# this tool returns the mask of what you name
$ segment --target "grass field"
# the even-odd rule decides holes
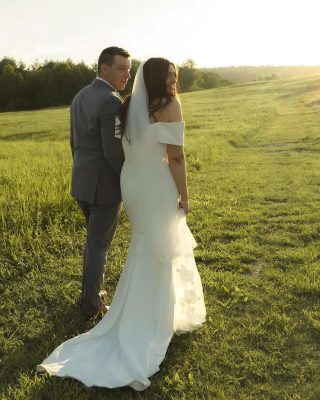
[[[75,380],[39,377],[35,373],[35,366],[63,341],[93,326],[93,322],[84,321],[77,305],[81,276],[81,255],[85,232],[81,214],[69,194],[71,160],[68,142],[68,108],[0,114],[0,216],[1,226],[0,267],[1,286],[0,317],[0,370],[1,400],[97,400],[107,399],[190,400],[196,399],[229,400],[320,400],[320,102],[320,74],[277,81],[259,82],[181,95],[186,125],[186,150],[188,162],[191,210],[187,221],[199,245],[195,253],[204,288],[208,316],[206,324],[196,333],[173,338],[160,372],[152,378],[152,386],[141,394],[127,388],[114,390],[87,388]],[[129,227],[124,212],[107,262],[105,288],[110,300],[121,271],[129,241]]]

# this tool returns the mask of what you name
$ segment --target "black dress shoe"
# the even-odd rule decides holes
[[[100,306],[97,311],[93,311],[87,312],[89,311],[83,311],[84,315],[88,318],[94,318],[101,315],[102,316],[108,312],[109,306],[107,306],[103,303],[102,302]]]

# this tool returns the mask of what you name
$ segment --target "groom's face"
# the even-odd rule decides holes
[[[123,90],[131,76],[130,74],[131,64],[131,59],[118,55],[114,56],[114,63],[110,66],[106,64],[102,64],[100,73],[101,77],[107,81],[117,90]]]

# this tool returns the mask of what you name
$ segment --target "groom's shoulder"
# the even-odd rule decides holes
[[[97,98],[99,98],[99,101],[103,103],[104,104],[115,105],[122,105],[122,101],[123,103],[121,96],[112,88],[106,85],[105,84],[104,90],[100,90],[98,94],[97,92]]]
[[[110,86],[106,83],[98,79],[94,79],[91,84],[87,86],[87,90],[92,91],[98,96],[100,96],[106,99],[107,98],[112,98],[121,101],[121,98],[119,94]]]
[[[74,97],[72,102],[77,101],[77,99],[81,101],[97,103],[110,103],[122,105],[122,100],[119,94],[112,88],[102,82],[101,83],[97,80],[94,80],[92,83],[86,86],[79,91]]]
[[[92,85],[93,84],[90,84],[82,88],[74,95],[73,100],[76,100],[74,99],[79,98],[83,96],[84,95],[86,95],[86,93],[90,92]]]

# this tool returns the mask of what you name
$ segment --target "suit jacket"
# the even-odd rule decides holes
[[[82,89],[73,99],[70,111],[70,142],[73,159],[71,190],[71,195],[78,199],[89,203],[108,204],[113,204],[121,201],[120,182],[120,174],[124,159],[121,140],[115,137],[115,118],[118,114],[122,104],[122,100],[112,87],[100,80],[95,79],[92,84]]]

